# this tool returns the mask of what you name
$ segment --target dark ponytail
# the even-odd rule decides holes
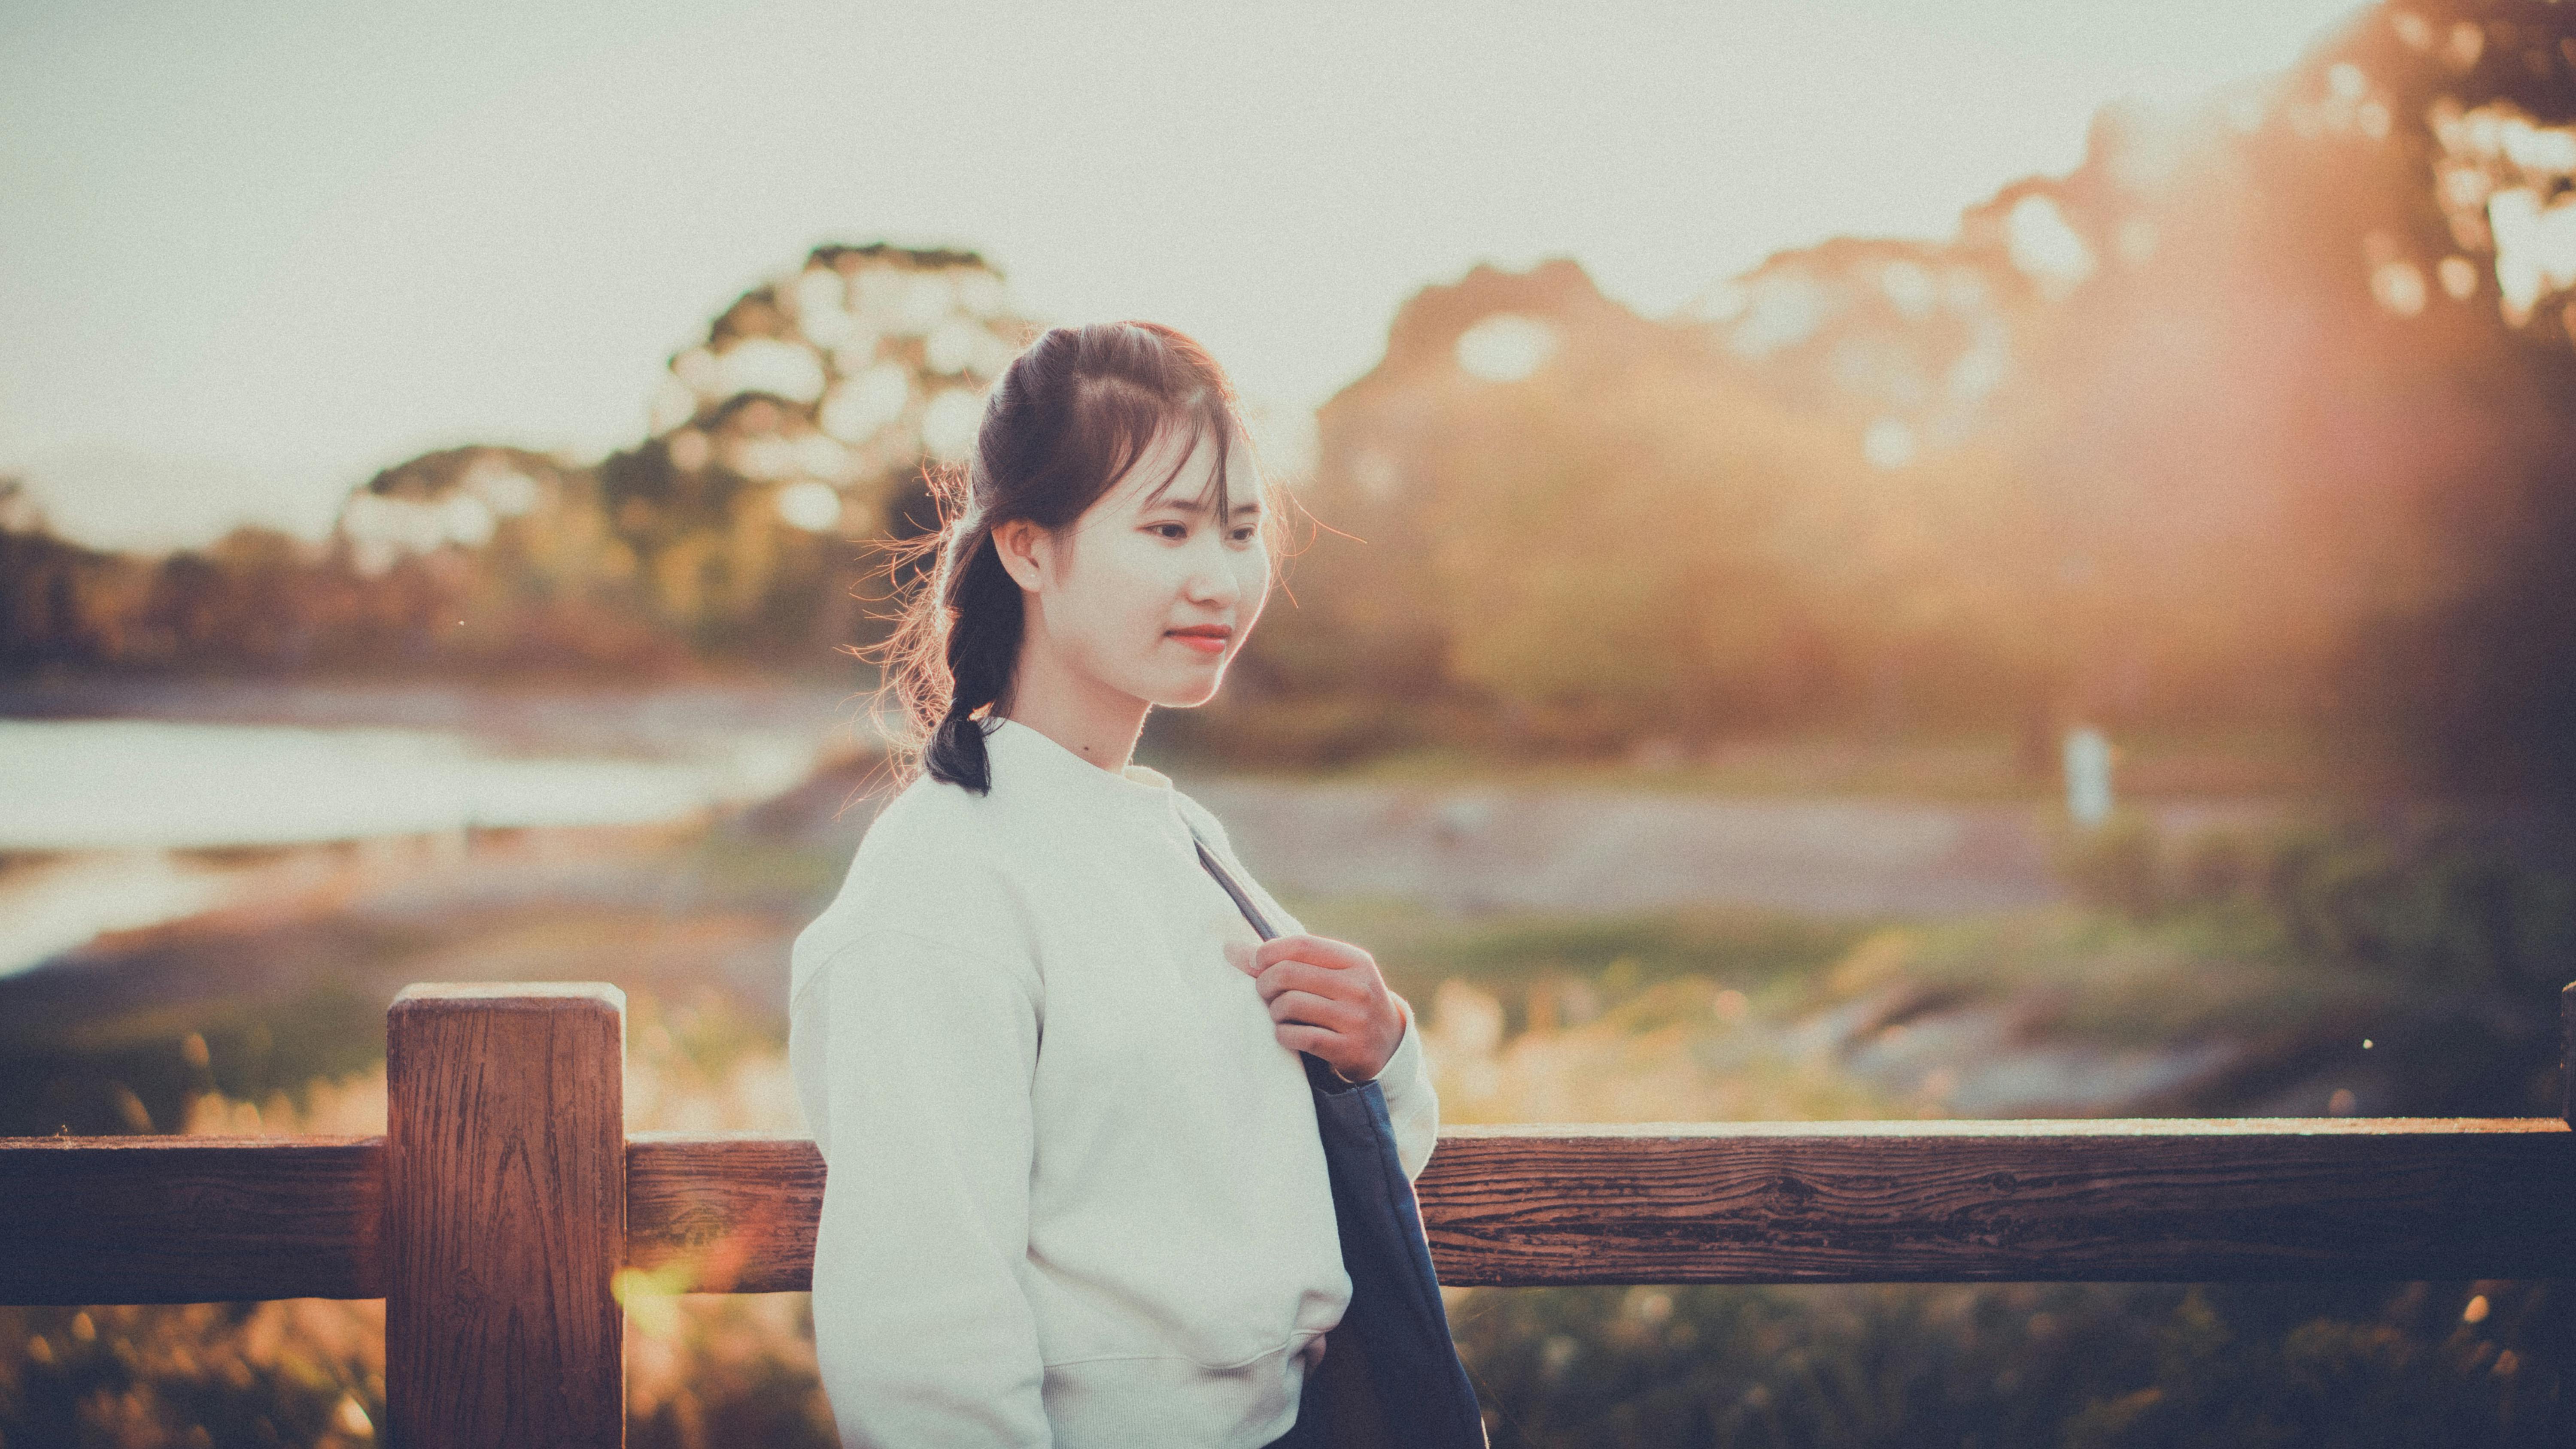
[[[1212,357],[1189,337],[1156,323],[1122,322],[1048,329],[1011,363],[989,397],[970,463],[929,474],[943,524],[939,532],[894,548],[898,566],[936,548],[936,565],[899,604],[895,630],[875,657],[885,676],[878,696],[894,695],[900,722],[893,731],[899,785],[921,773],[985,794],[991,785],[984,720],[1007,712],[1024,633],[1023,591],[1003,565],[991,536],[1001,523],[1023,517],[1054,533],[1067,529],[1124,475],[1167,425],[1187,429],[1183,460],[1202,436],[1216,445],[1216,517],[1228,517],[1226,456],[1243,438],[1234,390]]]

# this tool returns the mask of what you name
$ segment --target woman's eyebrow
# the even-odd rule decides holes
[[[1167,495],[1147,503],[1142,511],[1151,512],[1166,509],[1189,514],[1203,515],[1212,511],[1208,498],[1204,493],[1197,498],[1182,500]],[[1234,515],[1239,518],[1249,515],[1257,517],[1263,512],[1263,505],[1256,499],[1237,502],[1233,508]]]

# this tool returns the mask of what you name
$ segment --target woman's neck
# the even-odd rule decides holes
[[[1079,758],[1112,773],[1122,773],[1130,763],[1150,704],[1089,680],[1075,680],[1050,670],[1025,668],[1032,661],[1024,660],[1024,669],[1007,700],[1007,708],[997,712],[1044,735]]]

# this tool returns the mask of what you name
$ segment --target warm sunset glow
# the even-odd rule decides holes
[[[1501,1449],[1698,1443],[2325,1444],[2558,1441],[2576,1314],[2549,1237],[2571,1141],[2560,1029],[2576,916],[2576,0],[1738,0],[1702,6],[635,5],[18,5],[0,64],[0,1173],[1,1443],[351,1446],[424,1440],[422,1409],[567,1411],[519,1437],[668,1449],[839,1444],[901,1363],[850,1344],[947,1344],[908,1372],[994,1366],[991,1386],[903,1394],[1029,1441],[1151,1441],[1189,1383],[1279,1418],[1289,1312],[1347,1368],[1357,1335],[1304,1318],[1335,1273],[1323,1218],[1263,1245],[1313,1272],[1255,1293],[1166,1259],[1135,1323],[1098,1275],[1062,1318],[1013,1295],[1190,1235],[1124,1212],[1103,1255],[1090,1173],[1190,1171],[1147,1195],[1240,1227],[1245,1185],[1209,1143],[1301,1162],[1306,1093],[1232,934],[1249,928],[1185,854],[1204,812],[1359,1004],[1391,1114],[1421,1181],[1449,1330]],[[1098,404],[1151,432],[1216,401],[1250,434],[1259,528],[1135,526],[1024,594],[977,526],[1078,520]],[[1117,1101],[1241,1108],[1269,1049],[1280,1101],[1180,1153]],[[1038,1422],[1091,1394],[1065,1363],[1136,1375],[1137,1434]],[[1222,691],[1173,693],[1181,621],[1229,626]],[[1023,353],[1050,323],[1166,322],[1212,354],[1109,325]],[[1064,783],[1062,827],[1025,835],[1040,761]],[[919,1292],[847,1268],[893,1241]]]
[[[852,446],[933,399],[897,399],[869,361],[883,342],[918,348],[931,375],[991,375],[1013,340],[974,324],[1010,311],[998,282],[796,280],[781,297],[799,332],[692,346],[702,299],[735,293],[811,243],[838,238],[974,246],[1008,273],[1020,312],[1042,319],[1159,316],[1205,337],[1274,420],[1271,456],[1300,456],[1306,412],[1369,367],[1394,304],[1475,264],[1575,256],[1623,303],[1660,316],[1775,253],[1838,234],[1943,237],[1964,205],[2015,179],[2075,165],[2094,108],[2127,94],[2179,105],[2219,83],[2276,70],[2354,7],[2346,0],[2249,5],[1762,3],[1654,16],[1564,10],[1463,27],[1426,12],[1135,14],[1104,25],[1082,8],[782,6],[755,22],[588,4],[532,11],[469,2],[426,30],[391,14],[270,6],[254,27],[183,9],[118,20],[82,6],[22,16],[1,60],[0,313],[0,469],[26,469],[60,526],[105,541],[202,541],[244,516],[319,535],[352,483],[423,449],[482,439],[585,459],[686,422],[706,395],[754,390],[828,406],[815,425]],[[1733,345],[1750,358],[1803,337],[1817,309],[1785,280],[1755,290]],[[2085,269],[2087,247],[2036,202],[2015,221],[2017,255],[2053,286]],[[1141,63],[1125,37],[1175,27],[1186,59],[1150,86],[1101,85]],[[1924,278],[1897,272],[1891,303],[1925,306]],[[171,235],[184,214],[184,266],[140,240]],[[1147,145],[1177,110],[1198,124]]]

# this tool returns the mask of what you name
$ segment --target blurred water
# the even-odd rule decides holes
[[[340,842],[455,841],[477,830],[654,825],[773,797],[810,777],[833,738],[829,714],[789,708],[758,722],[718,712],[680,726],[605,704],[576,728],[428,729],[361,724],[304,725],[199,719],[0,719],[0,927],[0,977],[30,968],[107,932],[143,927],[306,885],[347,863],[319,846]],[[624,717],[623,733],[607,733],[601,716]]]
[[[804,780],[816,763],[821,743],[811,732],[735,730],[660,758],[502,754],[461,733],[382,728],[315,728],[157,720],[0,720],[0,851],[50,851],[279,845],[485,828],[641,824],[682,818],[712,806],[765,798]]]

